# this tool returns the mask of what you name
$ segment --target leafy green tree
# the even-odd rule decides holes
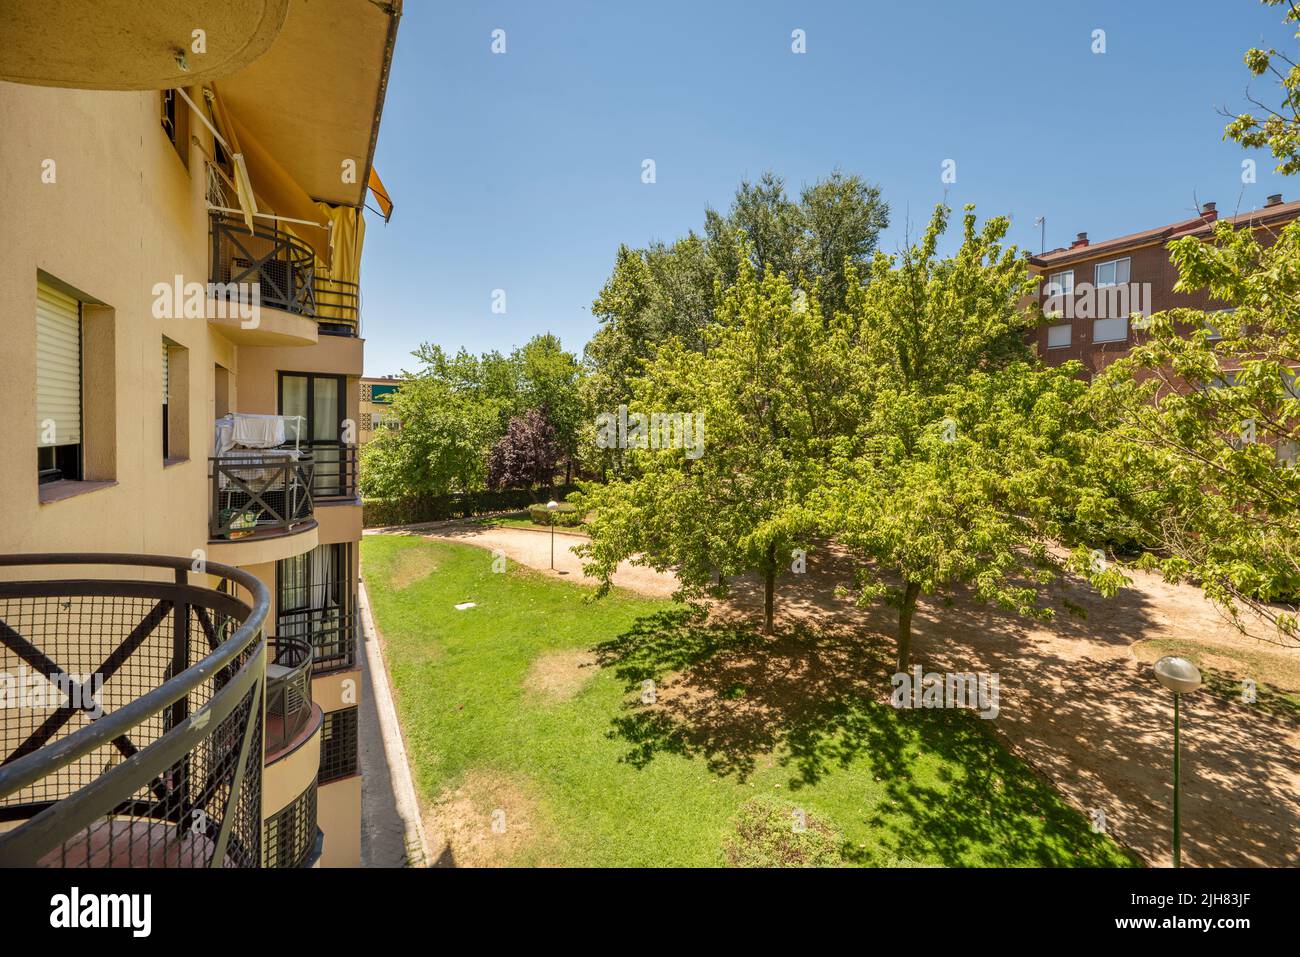
[[[816,518],[806,505],[830,456],[835,437],[850,429],[855,416],[847,362],[849,331],[844,318],[824,315],[815,298],[797,301],[788,278],[771,270],[760,280],[747,258],[742,259],[736,284],[722,297],[715,322],[704,330],[706,349],[696,352],[676,337],[663,344],[635,385],[635,400],[629,404],[628,470],[606,485],[585,488],[580,507],[592,509],[591,543],[579,549],[588,573],[601,579],[605,590],[618,563],[626,559],[676,573],[685,596],[725,593],[732,577],[755,572],[764,586],[764,631],[772,632],[777,578],[795,563],[794,549],[809,549]],[[677,414],[701,430],[680,443],[666,440],[659,416]],[[635,425],[638,414],[646,416],[649,428],[643,449]]]
[[[494,350],[477,357],[463,349],[451,356],[436,344],[423,344],[412,354],[419,363],[418,372],[402,374],[409,380],[394,400],[394,411],[403,428],[378,435],[363,452],[361,481],[364,494],[382,497],[404,497],[474,491],[483,488],[487,459],[494,445],[507,434],[512,420],[535,408],[547,408],[548,427],[555,430],[560,452],[572,460],[586,415],[582,405],[581,368],[575,355],[564,351],[557,336],[539,335],[506,356]]]
[[[1251,48],[1244,56],[1245,65],[1254,77],[1271,77],[1276,81],[1279,99],[1272,105],[1247,94],[1254,111],[1235,114],[1225,130],[1225,137],[1249,148],[1268,148],[1278,161],[1277,172],[1284,175],[1300,172],[1300,66],[1294,58],[1274,48]],[[1292,0],[1260,0],[1267,6],[1287,5],[1283,23],[1295,25],[1295,39],[1300,40],[1300,7]]]
[[[727,213],[706,210],[703,235],[692,232],[671,244],[655,243],[643,249],[619,247],[613,272],[591,307],[601,326],[585,350],[589,379],[585,391],[588,410],[607,411],[630,399],[632,384],[662,343],[674,338],[691,351],[705,349],[705,331],[717,313],[720,292],[737,282],[744,261],[761,277],[769,268],[806,294],[817,293],[827,316],[842,308],[847,290],[846,266],[866,264],[876,246],[878,235],[888,224],[888,207],[877,188],[856,176],[836,172],[802,190],[797,202],[788,197],[782,179],[768,172],[755,183],[742,182]],[[603,456],[605,466],[621,458],[614,449]]]
[[[393,399],[393,410],[402,427],[382,430],[361,450],[361,493],[367,497],[398,498],[442,495],[480,490],[484,485],[485,453],[500,432],[500,411],[496,404],[484,401],[470,389],[457,389],[453,383],[427,371],[418,375],[403,374],[407,381]]]
[[[571,482],[580,433],[587,415],[583,403],[581,383],[583,370],[575,355],[563,350],[559,338],[548,333],[535,336],[511,356],[518,369],[518,393],[516,406],[523,406],[523,411],[515,410],[514,415],[526,414],[527,410],[544,409],[547,421],[554,430],[556,444],[566,463],[566,482]]]
[[[850,275],[849,310],[856,324],[857,404],[861,416],[850,440],[839,445],[826,482],[816,495],[825,531],[860,555],[859,598],[864,604],[882,599],[898,609],[897,667],[908,669],[914,611],[922,595],[950,596],[965,585],[976,599],[1033,618],[1050,618],[1054,612],[1044,602],[1048,587],[1070,567],[1085,572],[1104,591],[1113,592],[1124,580],[1116,569],[1095,566],[1086,547],[1068,555],[1052,544],[1069,539],[1075,518],[1105,507],[1085,482],[1083,441],[1092,426],[1076,405],[1087,386],[1076,378],[1077,364],[1044,370],[1033,357],[1026,334],[1040,321],[1027,304],[1034,281],[1016,248],[1002,246],[1008,220],[994,217],[977,230],[973,206],[966,209],[960,250],[942,259],[935,250],[947,227],[949,210],[938,206],[921,241],[896,257],[876,255],[867,285]]]
[[[1300,471],[1294,465],[1300,426],[1300,222],[1289,223],[1274,239],[1220,222],[1210,243],[1190,236],[1170,244],[1170,256],[1179,273],[1176,291],[1205,290],[1224,309],[1207,313],[1178,307],[1146,319],[1148,338],[1095,380],[1089,399],[1094,417],[1115,423],[1113,432],[1097,445],[1098,470],[1123,478],[1128,532],[1152,550],[1137,564],[1162,571],[1169,580],[1193,579],[1241,628],[1267,640],[1294,645],[1298,637],[1295,603],[1300,593]],[[1252,607],[1271,627],[1260,631],[1240,611]]]

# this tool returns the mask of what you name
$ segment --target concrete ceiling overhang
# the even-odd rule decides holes
[[[284,25],[291,0],[146,0],[0,0],[0,79],[43,86],[107,90],[159,90],[208,82],[226,77],[250,65],[269,50]],[[178,63],[177,53],[183,51],[186,70]],[[200,39],[205,52],[195,51]]]
[[[279,37],[269,51],[249,67],[216,84],[225,105],[261,146],[267,149],[302,188],[315,200],[357,207],[364,204],[401,6],[396,0],[291,0],[289,12]]]

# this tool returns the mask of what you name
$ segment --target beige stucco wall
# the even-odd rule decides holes
[[[234,411],[275,412],[277,370],[347,374],[348,416],[355,418],[364,343],[354,339],[292,335],[300,320],[269,325],[302,345],[271,345],[206,319],[158,319],[153,316],[154,283],[207,282],[209,241],[203,153],[187,142],[188,169],[160,126],[158,92],[96,92],[0,84],[0,328],[6,344],[0,382],[0,490],[0,552],[101,551],[189,556],[201,548],[211,560],[249,566],[274,594],[274,560],[312,548],[319,542],[360,540],[360,509],[355,506],[328,506],[321,538],[315,528],[270,546],[235,541],[212,548],[208,542],[208,462],[218,405]],[[86,479],[104,480],[92,490],[42,504],[38,490],[35,404],[36,288],[38,269],[100,304],[85,310],[83,380],[95,386],[82,398]],[[172,375],[173,404],[185,404],[184,420],[172,422],[172,434],[188,444],[188,459],[164,465],[162,453],[162,337],[184,349],[184,374]],[[357,862],[360,779],[351,805],[335,796],[322,804],[321,819],[330,861]],[[265,812],[269,815],[298,793],[319,764],[319,736],[264,779]],[[0,570],[0,576],[60,575],[60,571]],[[211,134],[197,123],[189,127],[211,153]],[[139,569],[105,567],[103,574],[140,577]],[[42,183],[43,161],[53,160],[54,183]],[[217,364],[227,371],[218,389]]]
[[[0,462],[0,551],[103,550],[187,555],[205,544],[207,507],[205,445],[211,435],[210,409],[214,358],[231,350],[203,319],[154,319],[152,284],[174,279],[204,282],[207,277],[207,222],[203,199],[202,157],[193,150],[188,171],[159,125],[159,94],[60,90],[0,83],[0,114],[5,120],[0,142],[0,286],[0,320],[6,345],[5,370],[0,379],[0,438],[6,451]],[[86,340],[85,368],[112,369],[111,390],[84,397],[83,424],[95,432],[93,461],[87,456],[87,478],[111,478],[115,485],[43,505],[38,499],[35,430],[35,305],[37,271],[42,270],[104,304],[93,320],[111,324],[111,342]],[[161,338],[165,336],[188,350],[191,390],[188,405],[189,461],[164,467],[161,451]],[[53,160],[54,183],[42,183],[43,161]]]
[[[321,861],[322,867],[360,867],[360,822],[361,776],[355,775],[319,786],[318,791],[318,824],[326,836]]]

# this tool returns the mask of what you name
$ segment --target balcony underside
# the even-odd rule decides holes
[[[143,3],[138,0],[98,0],[92,4],[76,0],[9,0],[0,7],[0,79],[43,86],[105,90],[158,90],[198,84],[227,77],[251,65],[270,49],[285,24],[290,0],[172,0],[166,3]],[[195,52],[193,30],[202,28],[205,53]],[[184,50],[186,70],[177,62],[176,51]]]
[[[226,303],[210,298],[207,304],[208,322],[226,338],[238,345],[257,346],[311,346],[319,342],[319,325],[314,319],[266,305],[260,306],[256,319],[244,319],[226,308]]]
[[[207,547],[208,558],[213,561],[243,567],[289,558],[314,549],[319,544],[318,525],[315,519],[310,519],[285,532],[256,533],[243,538],[231,540],[210,539]]]

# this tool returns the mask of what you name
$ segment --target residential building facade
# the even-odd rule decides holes
[[[1055,249],[1030,258],[1031,271],[1043,277],[1038,294],[1041,307],[1053,319],[1034,332],[1037,353],[1051,366],[1078,359],[1089,379],[1144,340],[1145,334],[1131,318],[1131,313],[1152,313],[1179,307],[1210,311],[1225,307],[1203,292],[1183,293],[1173,291],[1179,276],[1167,250],[1170,242],[1190,235],[1209,240],[1219,216],[1215,203],[1205,203],[1198,217],[1095,243],[1082,231],[1068,248]],[[1259,209],[1226,218],[1236,227],[1254,228],[1261,241],[1268,244],[1270,235],[1300,215],[1300,201],[1285,202],[1275,194]]]
[[[392,408],[392,401],[404,381],[392,376],[382,377],[363,377],[360,382],[359,406],[360,410],[359,440],[362,445],[368,442],[379,429],[398,426],[398,420]]]
[[[364,345],[358,278],[369,187],[382,194],[373,159],[401,5],[360,0],[269,0],[251,21],[215,3],[193,24],[194,5],[150,14],[137,5],[109,0],[30,41],[35,50],[6,52],[0,85],[1,299],[8,347],[0,382],[5,452],[0,464],[0,674],[39,674],[44,702],[6,698],[0,774],[0,863],[168,866],[351,866],[360,862],[358,547],[362,523],[356,480],[358,400]],[[102,49],[138,19],[143,49]]]

